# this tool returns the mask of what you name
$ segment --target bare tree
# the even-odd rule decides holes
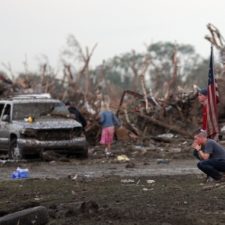
[[[210,33],[210,35],[206,35],[205,38],[207,40],[214,46],[219,50],[220,54],[220,59],[223,66],[222,71],[222,75],[225,75],[225,40],[224,38],[217,27],[216,28],[213,24],[209,23],[208,25],[207,23],[207,27]]]
[[[143,92],[145,101],[146,111],[149,112],[149,106],[147,96],[146,84],[145,79],[145,75],[148,69],[151,62],[151,60],[150,56],[146,54],[140,64],[137,61],[137,57],[135,52],[133,49],[132,53],[133,55],[132,57],[130,66],[133,74],[132,89],[136,91],[137,92],[139,80]]]
[[[166,101],[170,98],[172,94],[176,92],[177,86],[177,73],[178,65],[177,50],[175,46],[171,59],[173,67],[172,76],[171,80],[167,82],[167,90],[165,94],[165,99]]]
[[[8,71],[11,77],[12,81],[16,80],[15,79],[15,75],[12,68],[11,64],[9,62],[7,63],[2,62],[2,66]]]
[[[211,36],[207,35],[205,37],[208,41],[218,49],[220,50],[224,48],[224,44],[225,40],[223,36],[221,34],[218,28],[216,28],[213,24],[209,23],[208,25],[207,23],[207,27],[210,32]]]
[[[78,84],[84,95],[85,100],[90,87],[89,62],[90,63],[91,58],[97,46],[97,44],[94,45],[91,49],[90,51],[88,47],[86,47],[84,51],[81,46],[77,40],[73,35],[69,35],[67,39],[67,45],[66,49],[63,50],[61,57],[61,61],[63,62],[64,68],[64,79],[68,78],[69,85],[74,87],[77,86],[78,88]],[[78,69],[76,74],[76,78],[73,76],[71,68],[72,65],[75,65],[80,68]],[[82,84],[83,81],[83,86]]]

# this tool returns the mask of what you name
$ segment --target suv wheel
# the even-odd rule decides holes
[[[22,158],[21,150],[19,148],[17,142],[17,137],[16,139],[15,137],[11,139],[9,149],[9,158],[12,159],[13,159],[17,160]]]
[[[85,158],[88,158],[89,154],[88,156],[88,148],[85,148],[84,153],[85,154],[83,154]]]
[[[88,157],[88,149],[86,146],[81,153],[80,152],[79,157],[83,159],[87,159]]]

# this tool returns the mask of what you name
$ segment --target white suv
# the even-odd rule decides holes
[[[44,151],[49,150],[70,154],[78,154],[85,158],[88,157],[88,147],[85,135],[84,136],[82,125],[78,122],[70,117],[69,113],[63,102],[59,100],[53,99],[47,94],[42,94],[40,95],[21,95],[5,100],[0,100],[0,151],[4,152],[8,152],[10,158],[15,159],[19,159],[28,154],[40,154]]]

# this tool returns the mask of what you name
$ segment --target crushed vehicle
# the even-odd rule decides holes
[[[84,134],[82,125],[71,117],[69,112],[63,102],[59,100],[51,98],[50,94],[35,94],[33,95],[20,95],[4,100],[0,100],[0,151],[8,154],[10,159],[20,159],[27,155],[39,154],[40,156],[44,151],[51,150],[59,153],[74,154],[79,155],[84,158],[88,158],[88,145]]]

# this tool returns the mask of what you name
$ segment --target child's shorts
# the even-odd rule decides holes
[[[107,128],[103,128],[102,130],[100,143],[103,144],[112,144],[114,136],[115,128],[113,127],[105,127]]]

